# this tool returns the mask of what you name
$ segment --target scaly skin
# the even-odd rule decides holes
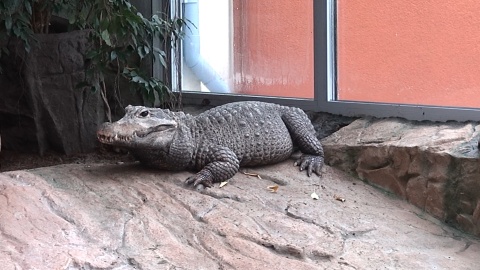
[[[253,166],[277,163],[290,157],[295,145],[304,153],[294,164],[300,166],[300,170],[306,169],[309,177],[313,172],[319,176],[324,163],[324,155],[322,145],[315,136],[314,128],[307,116],[301,109],[269,103],[249,101],[231,103],[211,109],[195,117],[181,112],[177,112],[140,106],[128,106],[124,117],[116,122],[103,124],[96,134],[100,142],[127,148],[135,157],[148,166],[168,170],[195,170],[199,172],[185,180],[187,184],[200,185],[210,187],[215,182],[225,181],[238,172],[240,166]]]

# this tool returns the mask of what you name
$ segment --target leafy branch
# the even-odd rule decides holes
[[[142,68],[142,62],[148,59],[158,60],[164,68],[168,68],[167,59],[167,53],[163,50],[153,46],[153,38],[159,38],[161,42],[179,40],[182,36],[182,27],[185,23],[181,18],[165,19],[157,14],[148,19],[141,14],[127,0],[111,1],[105,0],[103,1],[96,1],[94,5],[86,4],[87,1],[83,1],[84,5],[77,14],[77,18],[73,20],[78,22],[80,27],[93,30],[90,37],[94,45],[87,55],[91,62],[86,75],[99,77],[100,84],[94,85],[95,90],[106,92],[104,81],[108,73],[119,75],[131,83],[137,89],[141,89],[147,100],[154,101],[156,95],[161,101],[171,96],[170,88],[159,79],[147,75]]]
[[[182,27],[186,24],[184,20],[180,18],[171,19],[164,14],[155,14],[150,18],[146,18],[127,0],[2,0],[0,4],[0,44],[13,36],[23,41],[25,50],[29,53],[35,33],[48,33],[52,14],[56,14],[68,19],[70,29],[90,29],[90,40],[92,45],[86,55],[89,62],[86,72],[87,80],[76,87],[90,86],[94,91],[100,91],[107,107],[107,117],[111,119],[107,98],[105,79],[111,76],[122,77],[132,84],[136,89],[140,89],[147,100],[152,101],[157,97],[161,100],[169,98],[172,94],[168,86],[159,79],[147,75],[142,66],[148,60],[158,61],[164,68],[168,68],[168,56],[165,48],[158,48],[153,46],[153,38],[160,38],[160,44],[173,44],[183,36]],[[7,46],[1,45],[0,50],[0,55],[9,53]],[[91,85],[92,80],[97,82]]]

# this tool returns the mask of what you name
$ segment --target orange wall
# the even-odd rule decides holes
[[[308,0],[233,0],[234,34],[234,86],[235,92],[248,94],[293,97],[313,98],[313,2]]]
[[[480,107],[480,1],[476,0],[453,1],[449,0],[396,0],[388,1],[338,0],[338,48],[337,52],[339,99],[348,100],[432,105],[470,107]]]

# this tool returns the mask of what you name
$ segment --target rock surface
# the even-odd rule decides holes
[[[404,201],[393,198],[340,171],[327,166],[322,178],[309,178],[292,166],[291,160],[276,165],[249,169],[249,173],[259,174],[263,179],[239,173],[222,188],[216,187],[201,193],[183,186],[183,181],[192,173],[184,172],[173,173],[148,170],[136,164],[110,165],[63,165],[23,171],[13,171],[0,174],[0,264],[4,270],[15,269],[479,269],[480,242],[441,223]],[[280,186],[275,194],[266,188],[273,185]],[[318,201],[309,197],[314,190],[319,196]]]
[[[89,87],[76,88],[77,84],[86,80],[85,75],[86,58],[85,54],[88,46],[87,31],[76,31],[68,33],[52,34],[39,34],[34,37],[37,41],[28,54],[23,53],[23,47],[15,47],[15,42],[10,43],[10,58],[4,55],[1,59],[5,74],[0,75],[0,84],[2,88],[0,92],[0,129],[2,133],[4,146],[12,150],[44,153],[50,149],[67,154],[80,153],[92,151],[98,144],[95,135],[98,125],[104,121],[103,103],[99,92],[94,93]]]
[[[478,148],[478,143],[480,136],[480,125],[476,123],[451,123],[414,122],[398,119],[358,119],[351,124],[341,129],[322,141],[324,146],[327,163],[350,173],[368,182],[393,193],[405,199],[441,220],[470,233],[480,236],[480,162]]]

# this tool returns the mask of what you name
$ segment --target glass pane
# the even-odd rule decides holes
[[[313,99],[313,1],[297,0],[264,0],[260,1],[238,0],[197,0],[184,3],[184,17],[194,25],[187,31],[183,47],[182,76],[182,88],[187,91],[194,91],[271,96],[302,98]]]
[[[337,0],[337,7],[337,98],[341,100],[393,103],[463,107],[480,107],[480,68],[480,36],[478,32],[480,28],[480,17],[477,13],[480,9],[480,1],[452,1],[448,0],[426,1],[391,1]]]

